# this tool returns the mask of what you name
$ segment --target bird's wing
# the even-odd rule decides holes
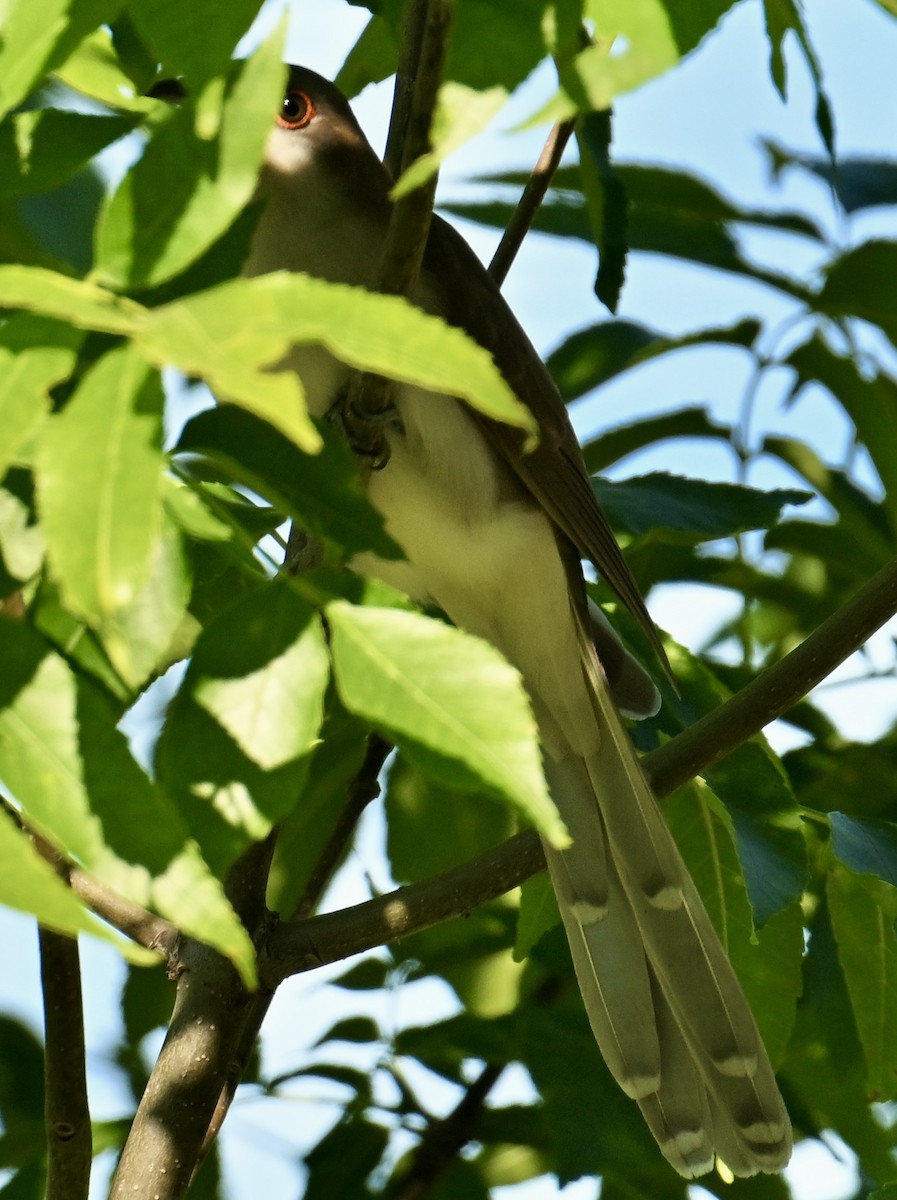
[[[666,656],[638,586],[593,491],[566,408],[545,365],[507,305],[499,289],[462,237],[446,221],[434,216],[424,261],[428,282],[438,296],[441,312],[449,323],[463,328],[490,352],[518,399],[530,410],[541,428],[540,440],[534,450],[524,454],[521,430],[478,415],[477,420],[491,444],[583,557],[589,559],[643,627],[662,664],[667,665]],[[516,335],[507,337],[509,324]]]

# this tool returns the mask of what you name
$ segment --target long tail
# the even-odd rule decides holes
[[[572,836],[573,846],[562,852],[546,846],[546,854],[589,1019],[608,1066],[623,1090],[636,1100],[665,1157],[684,1176],[692,1178],[712,1169],[716,1155],[738,1176],[779,1169],[787,1162],[792,1145],[789,1120],[750,1008],[649,787],[612,702],[592,646],[582,632],[582,677],[570,681],[563,712],[539,715],[553,727],[548,743],[558,748],[560,731],[570,752],[557,757],[546,751],[546,772],[551,791]]]

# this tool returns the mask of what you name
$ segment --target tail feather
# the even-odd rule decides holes
[[[567,681],[562,701],[547,705],[567,733],[568,753],[559,758],[546,754],[546,771],[550,788],[574,841],[565,851],[545,849],[593,1032],[616,1080],[639,1105],[666,1158],[689,1179],[708,1171],[718,1155],[737,1176],[781,1168],[790,1156],[790,1124],[749,1005],[644,776],[612,702],[589,640],[582,634],[582,675]]]

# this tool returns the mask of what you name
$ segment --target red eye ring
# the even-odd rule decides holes
[[[277,122],[281,127],[292,130],[304,127],[312,120],[316,111],[315,106],[308,94],[298,89],[291,89],[285,95],[281,110],[276,117]]]

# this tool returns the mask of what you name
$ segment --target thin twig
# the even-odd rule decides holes
[[[488,1095],[502,1074],[505,1064],[487,1064],[476,1078],[466,1089],[461,1099],[449,1115],[442,1120],[430,1122],[415,1150],[410,1167],[401,1177],[396,1187],[389,1191],[389,1200],[421,1200],[429,1194],[435,1183],[475,1134],[476,1124]]]
[[[63,868],[63,873],[73,892],[97,915],[137,944],[170,958],[174,951],[178,936],[178,930],[171,922],[122,897],[96,880],[80,868],[69,866]]]
[[[448,872],[344,910],[275,928],[260,951],[260,974],[271,988],[288,975],[300,973],[400,939],[448,919],[462,915],[512,889],[545,867],[538,835],[530,829]],[[658,797],[663,797],[708,768],[787,711],[856,650],[897,611],[897,562],[895,558],[788,656],[767,669],[737,695],[665,745],[645,756],[641,762]]]
[[[92,1134],[87,1092],[83,1012],[79,955],[77,939],[40,927],[39,932],[41,976],[45,1027],[45,1121],[48,1151],[47,1200],[87,1200],[92,1158]]]
[[[576,118],[570,118],[553,126],[489,266],[489,273],[500,287],[503,282],[533,222],[559,164],[567,143],[575,128]]]
[[[885,565],[858,592],[785,657],[762,672],[731,699],[646,757],[645,764],[655,791],[660,797],[668,794],[699,773],[706,770],[794,706],[836,668],[867,642],[870,636],[897,612],[897,557]]]

